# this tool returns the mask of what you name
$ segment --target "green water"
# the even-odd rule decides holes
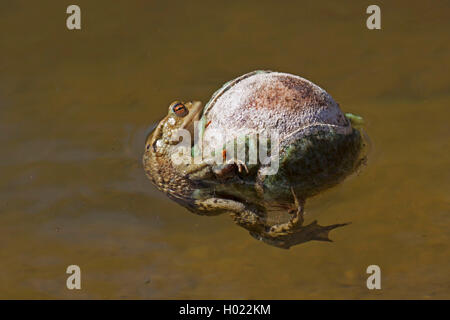
[[[65,24],[67,3],[58,1],[1,1],[0,6],[0,178],[0,298],[273,298],[277,299],[340,298],[450,298],[450,210],[449,139],[450,133],[449,2],[377,1],[382,13],[382,30],[368,30],[365,25],[367,1],[298,1],[290,3],[277,1],[201,2],[175,1],[76,1],[82,12],[82,30],[68,31]],[[307,202],[306,222],[318,219],[322,225],[352,221],[352,225],[332,231],[333,243],[311,242],[284,251],[253,240],[244,229],[235,226],[229,216],[197,217],[159,193],[146,178],[140,162],[149,126],[163,117],[173,99],[206,101],[225,82],[254,69],[269,69],[301,75],[327,90],[345,111],[363,116],[372,144],[368,165],[359,175]],[[81,266],[82,290],[66,289],[66,267],[72,264]],[[382,290],[366,289],[366,267],[373,264],[381,266]]]

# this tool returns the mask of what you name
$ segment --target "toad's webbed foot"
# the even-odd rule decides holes
[[[247,220],[247,216],[243,215],[234,215],[235,222],[250,231],[250,233],[253,237],[266,243],[281,248],[288,249],[292,246],[313,240],[322,241],[330,241],[328,234],[333,229],[347,225],[349,223],[340,224],[336,224],[328,226],[321,226],[315,221],[303,227],[304,218],[303,217],[305,200],[299,199],[291,187],[291,191],[294,199],[294,209],[290,211],[293,215],[288,222],[271,226],[266,226],[262,219],[256,220]]]
[[[291,190],[294,200],[294,209],[289,211],[292,215],[291,219],[285,223],[273,225],[269,230],[269,234],[277,235],[281,235],[286,234],[287,231],[294,229],[297,227],[302,226],[304,220],[303,216],[304,212],[305,199],[299,199],[295,193],[293,188],[291,186]]]
[[[265,221],[266,219],[264,210],[242,202],[228,199],[212,197],[207,199],[199,200],[195,201],[195,212],[202,215],[215,215],[227,212],[230,213],[235,223],[248,230],[253,237],[266,243],[281,248],[288,249],[292,246],[312,240],[325,241],[331,241],[328,236],[329,231],[339,227],[347,225],[348,223],[325,226],[318,225],[316,220],[303,227],[303,211],[304,201],[298,201],[298,207],[292,219],[288,223],[272,226],[268,226]]]

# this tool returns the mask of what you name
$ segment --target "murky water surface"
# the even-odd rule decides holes
[[[382,31],[369,31],[365,26],[367,2],[299,1],[290,4],[278,1],[226,2],[222,4],[154,1],[77,1],[82,10],[82,31],[66,30],[66,2],[3,0],[0,4],[0,155],[0,298],[368,298],[450,298],[450,198],[449,153],[450,87],[449,52],[450,2],[377,1],[382,10]],[[360,175],[307,202],[307,219],[327,224],[351,221],[351,225],[332,232],[333,243],[311,242],[284,251],[256,241],[224,215],[210,218],[193,215],[158,192],[145,177],[140,161],[148,128],[166,114],[168,104],[176,99],[207,101],[212,93],[228,80],[254,69],[270,69],[302,75],[324,88],[339,102],[343,110],[364,116],[373,145],[367,168]],[[70,291],[65,288],[67,265],[78,264],[82,271],[82,291]],[[366,287],[366,268],[375,263],[382,269],[382,291],[369,291]]]

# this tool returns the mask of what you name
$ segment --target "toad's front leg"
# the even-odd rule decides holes
[[[226,181],[234,177],[239,173],[244,173],[249,174],[248,166],[244,162],[237,160],[232,159],[224,164],[214,164],[212,166],[209,162],[204,161],[198,164],[189,164],[181,165],[176,167],[181,174],[189,179],[194,180],[204,180],[214,182],[221,182]]]
[[[235,176],[238,173],[244,173],[249,174],[249,170],[248,167],[245,162],[240,160],[234,159],[229,159],[225,164],[217,165],[214,166],[213,169],[214,174],[220,179],[226,179],[226,178]]]

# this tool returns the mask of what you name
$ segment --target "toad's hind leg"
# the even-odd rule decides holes
[[[303,226],[303,213],[304,201],[296,200],[297,209],[290,221],[284,224],[276,225],[275,228],[269,226],[265,223],[266,213],[263,209],[241,202],[229,199],[215,197],[202,200],[197,200],[195,204],[197,213],[207,215],[215,215],[227,212],[231,214],[236,224],[248,230],[253,237],[266,243],[281,248],[288,249],[292,246],[313,240],[326,241],[331,241],[328,237],[329,231],[339,227],[347,225],[347,223],[324,226],[319,225],[314,221],[308,225]]]
[[[253,237],[266,243],[281,248],[288,249],[292,246],[313,240],[320,241],[333,241],[329,239],[329,232],[336,228],[348,225],[348,223],[330,225],[328,226],[321,226],[315,221],[307,225],[303,225],[304,220],[303,216],[305,203],[304,199],[298,199],[293,189],[291,188],[294,199],[294,204],[296,209],[293,210],[293,217],[288,222],[272,226],[267,232],[249,232]]]
[[[294,200],[294,209],[289,212],[293,215],[289,221],[285,223],[273,225],[269,231],[269,235],[279,235],[286,234],[286,230],[287,231],[294,229],[303,225],[304,219],[303,214],[304,216],[304,212],[305,200],[303,199],[299,199],[295,193],[293,188],[291,186],[291,192],[293,196]]]
[[[215,215],[223,213],[230,213],[235,223],[243,227],[251,232],[263,233],[266,232],[267,227],[265,224],[263,219],[266,213],[259,209],[235,200],[214,197],[203,200],[197,200],[196,203],[197,210],[200,214],[211,215]]]

